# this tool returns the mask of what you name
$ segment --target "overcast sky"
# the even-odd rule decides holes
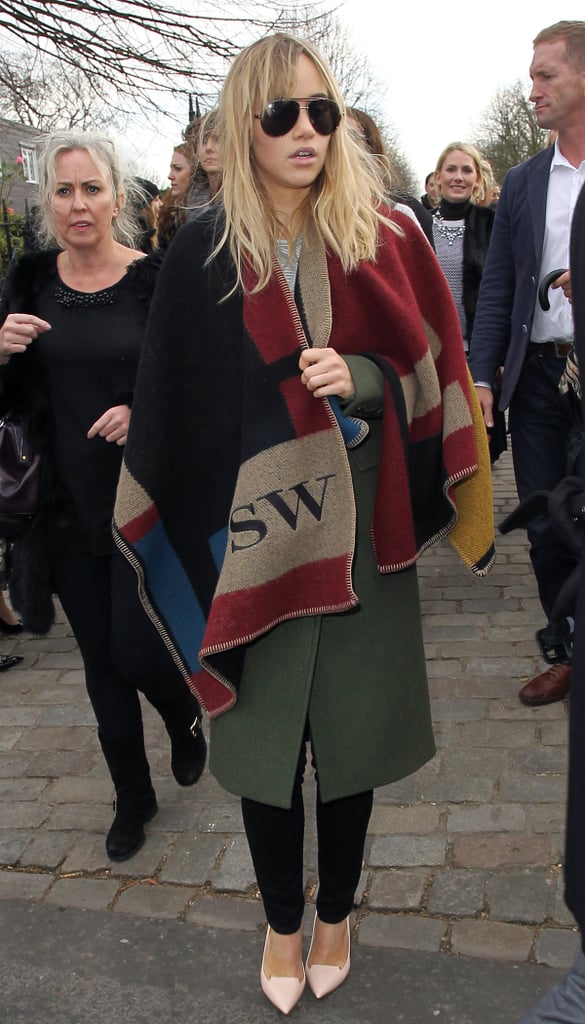
[[[509,85],[518,79],[528,83],[528,70],[532,57],[532,41],[539,31],[559,20],[585,20],[585,0],[567,0],[552,4],[543,0],[493,0],[487,3],[449,3],[426,0],[404,4],[382,4],[381,0],[346,0],[338,15],[349,28],[356,46],[370,56],[372,70],[384,83],[384,108],[397,130],[404,150],[420,180],[422,190],[425,174],[432,170],[441,151],[450,141],[464,141],[480,121],[482,112],[499,87]]]
[[[480,121],[482,112],[499,87],[510,85],[519,78],[528,85],[528,69],[532,56],[532,39],[543,28],[558,20],[585,20],[585,0],[565,0],[558,5],[542,0],[493,0],[489,3],[445,4],[445,0],[419,0],[409,4],[389,4],[380,0],[344,0],[338,11],[339,18],[346,25],[355,48],[367,54],[374,74],[380,79],[383,107],[395,127],[403,149],[419,179],[421,192],[426,173],[434,168],[439,153],[450,141],[468,139]],[[181,122],[163,117],[153,132],[137,133],[130,128],[124,141],[134,140],[136,163],[142,172],[153,175],[158,183],[165,182],[174,142],[179,140],[183,113],[181,104]]]

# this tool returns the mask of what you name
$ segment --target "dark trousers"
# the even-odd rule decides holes
[[[110,556],[96,557],[86,552],[68,551],[59,553],[53,563],[53,583],[76,638],[84,663],[87,690],[102,736],[114,739],[142,733],[142,716],[137,689],[160,703],[170,703],[185,693],[185,683],[139,600],[135,573],[124,557],[117,551]]]
[[[551,491],[565,475],[568,441],[573,426],[569,407],[558,392],[558,384],[565,365],[565,359],[541,354],[530,348],[510,406],[509,422],[512,445],[514,469],[518,494],[521,501],[538,491]],[[576,557],[557,535],[548,517],[540,516],[529,525],[530,554],[543,609],[549,622],[558,593],[576,564]]]
[[[585,950],[585,574],[582,568],[579,583],[579,589],[575,619],[575,640],[573,653],[569,710],[569,750],[568,795],[564,875],[565,879],[565,900],[580,929],[582,946]]]
[[[304,811],[302,784],[306,760],[306,748],[304,743],[293,790],[291,809],[285,809],[263,804],[246,798],[242,799],[243,820],[268,923],[278,934],[294,934],[301,926],[304,908],[303,865]],[[326,803],[320,800],[317,778],[317,804],[316,808],[319,884],[316,907],[319,918],[326,923],[337,924],[350,914],[362,867],[365,839],[373,803],[373,790]]]

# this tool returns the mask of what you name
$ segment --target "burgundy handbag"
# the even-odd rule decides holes
[[[37,509],[39,494],[40,456],[32,452],[26,440],[24,429],[21,420],[8,416],[0,419],[0,536],[14,536],[23,531]]]

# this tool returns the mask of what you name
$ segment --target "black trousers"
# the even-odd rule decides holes
[[[294,786],[291,809],[284,809],[242,798],[243,819],[258,883],[263,900],[268,923],[278,934],[292,934],[300,929],[304,908],[303,865],[304,811],[302,784],[306,760],[306,747],[303,743]],[[362,867],[365,840],[373,803],[373,790],[326,803],[321,802],[317,778],[317,804],[316,808],[319,884],[316,907],[319,918],[326,923],[337,924],[350,914]]]
[[[560,395],[558,384],[565,365],[564,359],[542,353],[537,349],[530,347],[510,406],[509,420],[515,476],[518,494],[521,501],[538,491],[552,491],[566,474],[567,449],[573,425],[569,403]],[[528,525],[527,532],[531,547],[530,555],[544,612],[549,621],[558,594],[576,565],[577,557],[558,534],[548,516],[539,516]]]
[[[162,703],[170,703],[184,695],[185,684],[162,640],[140,603],[135,573],[124,557],[117,551],[110,555],[98,557],[86,552],[66,551],[55,557],[52,569],[54,586],[75,635],[84,663],[87,690],[102,736],[114,739],[142,733],[142,716],[137,689],[146,696]]]

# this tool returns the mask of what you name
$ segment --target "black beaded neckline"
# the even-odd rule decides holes
[[[91,293],[79,292],[72,289],[60,282],[56,286],[54,295],[57,302],[63,306],[69,308],[75,307],[78,308],[101,307],[112,305],[115,301],[115,287],[109,287],[96,292]]]

